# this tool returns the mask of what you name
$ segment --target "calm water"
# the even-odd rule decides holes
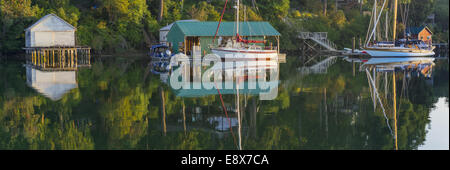
[[[134,60],[121,58],[92,61],[90,68],[84,68],[71,72],[43,72],[25,67],[21,61],[7,61],[0,64],[0,149],[233,149],[375,149],[392,150],[396,146],[393,134],[394,121],[392,113],[392,107],[386,106],[386,116],[379,106],[374,110],[366,73],[358,70],[353,71],[352,63],[339,59],[327,69],[316,73],[303,71],[299,71],[300,64],[296,59],[288,57],[288,61],[279,65],[279,80],[277,84],[278,96],[272,100],[260,100],[260,96],[244,89],[239,96],[239,103],[242,117],[240,126],[236,110],[236,95],[233,91],[229,92],[223,91],[223,100],[228,114],[224,113],[219,95],[213,90],[184,91],[174,90],[165,82],[165,76],[155,75],[150,72],[149,61],[144,59]],[[405,77],[403,73],[397,73],[398,133],[397,141],[399,149],[448,149],[449,109],[448,101],[449,87],[449,67],[448,60],[438,60],[433,68],[432,78],[412,76]],[[392,104],[391,93],[381,100]]]

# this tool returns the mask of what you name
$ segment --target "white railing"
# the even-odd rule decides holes
[[[337,57],[335,56],[331,56],[320,62],[312,66],[308,67],[302,67],[298,69],[302,75],[315,74],[326,74],[328,70],[329,67],[335,63],[336,63],[337,59]]]
[[[299,37],[301,39],[310,39],[318,43],[322,46],[332,51],[336,51],[337,47],[334,43],[329,40],[328,40],[327,36],[327,32],[300,32]]]

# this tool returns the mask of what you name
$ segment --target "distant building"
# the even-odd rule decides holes
[[[201,55],[210,53],[210,46],[213,42],[214,36],[217,30],[218,22],[180,22],[176,21],[172,26],[170,30],[167,35],[167,41],[170,47],[171,46],[174,53],[179,53],[181,48],[189,55],[193,49],[193,46],[200,46],[202,53]],[[240,29],[239,33],[242,38],[250,40],[266,40],[267,37],[274,37],[279,40],[280,33],[267,22],[240,22]],[[221,43],[231,39],[236,35],[236,22],[222,22],[219,29],[216,39],[215,43],[221,44]],[[268,44],[257,44],[264,47]],[[277,47],[277,44],[274,44],[274,47]]]
[[[173,23],[172,23],[164,27],[163,27],[159,30],[160,34],[160,39],[159,37],[160,44],[168,45],[167,40],[167,35],[175,22]],[[192,20],[181,20],[176,22],[194,22],[199,21],[194,19]]]
[[[421,26],[423,27],[407,27],[405,31],[405,32],[407,36],[408,37],[412,39],[416,39],[424,41],[426,43],[432,43],[432,34],[433,34],[429,28],[425,26]]]
[[[67,47],[68,46],[75,47],[75,34],[76,28],[59,17],[54,14],[48,14],[36,22],[25,30],[25,47],[52,47],[59,46],[59,47],[63,46]]]

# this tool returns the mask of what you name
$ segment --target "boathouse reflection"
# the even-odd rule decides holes
[[[27,61],[25,65],[27,81],[27,85],[50,99],[54,101],[60,100],[66,93],[73,89],[78,88],[77,77],[77,72],[79,68],[90,68],[90,54],[88,55],[79,55],[79,58],[67,58],[64,60],[60,60],[57,62],[49,62],[48,58],[52,57],[48,57],[42,56],[43,59],[35,59],[39,56],[34,55],[31,57],[27,58]],[[70,64],[60,64],[66,62]],[[36,62],[38,61],[44,61],[42,62]]]
[[[40,93],[54,101],[61,99],[66,93],[73,89],[78,87],[76,77],[76,71],[42,71],[35,68],[29,65],[26,66],[27,81],[27,85],[35,89]]]

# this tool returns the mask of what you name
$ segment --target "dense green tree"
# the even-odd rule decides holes
[[[25,45],[25,41],[24,30],[36,19],[40,12],[40,10],[37,6],[33,5],[31,0],[2,0],[0,3],[0,57],[2,54],[15,53],[20,52],[22,47]]]
[[[20,0],[16,1],[5,0],[1,2],[0,36],[0,53],[17,54],[23,52],[24,36],[23,29],[30,25],[40,17],[53,12],[77,28],[77,44],[93,47],[95,53],[114,53],[147,49],[148,45],[157,43],[159,35],[158,29],[180,19],[197,19],[203,21],[218,21],[224,5],[224,1],[170,0],[97,0],[93,1],[83,0]],[[348,47],[352,44],[348,37],[365,37],[366,27],[370,18],[362,15],[362,11],[370,11],[373,4],[365,0],[356,5],[351,3],[347,6],[336,8],[335,1],[299,0],[262,0],[258,1],[242,1],[240,16],[241,20],[256,21],[269,21],[278,30],[282,33],[281,43],[282,50],[294,50],[299,45],[295,35],[299,31],[328,31],[329,38],[340,47]],[[439,4],[448,4],[448,1],[438,0],[416,1],[400,0],[399,21],[398,28],[400,33],[407,26],[423,26],[427,16],[432,13],[436,14],[436,24],[431,27],[434,33],[434,41],[448,41],[448,7]],[[235,10],[231,1],[225,10],[224,21],[235,21]],[[328,8],[327,15],[323,15],[325,2]],[[401,23],[408,17],[408,22]]]
[[[275,21],[286,18],[289,12],[290,5],[290,1],[288,0],[273,1],[271,0],[261,0],[263,1],[258,1],[258,7],[261,11],[260,10],[262,17],[270,21]]]

